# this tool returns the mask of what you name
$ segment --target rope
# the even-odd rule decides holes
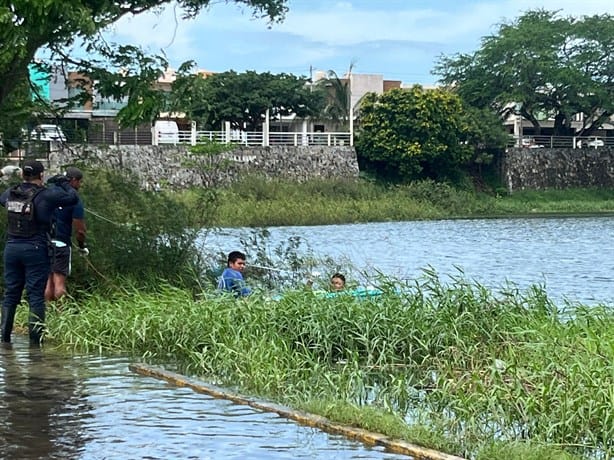
[[[99,214],[88,208],[85,208],[86,211],[91,214],[98,218],[103,220],[114,225],[119,226],[123,226],[122,224],[115,222]]]
[[[303,270],[291,270],[274,268],[274,267],[265,266],[254,264],[248,263],[250,264],[247,264],[246,268],[250,268],[252,267],[266,270],[271,271],[283,273],[288,273],[294,275],[300,274]],[[307,274],[311,277],[317,277],[321,276],[321,273],[317,271],[313,271],[313,272]]]
[[[280,272],[290,273],[294,273],[293,271],[289,270],[273,268],[273,267],[264,266],[253,264],[248,264],[246,268],[248,268],[252,267],[266,270]]]
[[[96,274],[106,281],[106,282],[111,283],[111,280],[103,274],[94,266],[89,257],[90,256],[83,256],[83,260],[84,259],[87,266],[93,270],[95,274]],[[73,247],[78,249],[78,247],[73,241]]]
[[[110,279],[104,275],[98,270],[96,268],[92,263],[89,257],[84,257],[87,265],[90,268],[99,276],[106,281],[106,282],[111,283]]]

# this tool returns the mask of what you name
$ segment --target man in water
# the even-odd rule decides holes
[[[228,254],[227,262],[227,266],[221,275],[218,284],[218,289],[233,293],[237,297],[242,297],[249,296],[253,290],[246,286],[243,276],[243,272],[246,264],[246,255],[239,251],[233,251]]]

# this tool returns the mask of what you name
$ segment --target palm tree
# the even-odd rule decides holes
[[[327,102],[323,110],[323,116],[337,122],[341,122],[344,127],[348,124],[349,120],[350,108],[351,103],[350,99],[351,95],[351,73],[355,63],[351,63],[347,73],[347,77],[340,78],[334,70],[329,70],[325,78],[316,83],[325,87],[327,95]]]

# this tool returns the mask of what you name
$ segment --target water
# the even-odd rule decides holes
[[[0,349],[0,455],[2,459],[207,459],[381,459],[408,458],[295,424],[278,416],[204,395],[130,372],[127,359],[61,355],[49,349],[29,349],[26,337],[16,335],[13,350]],[[355,279],[365,281],[376,272],[409,279],[420,276],[424,267],[433,267],[443,277],[457,275],[460,268],[468,277],[494,287],[510,281],[523,288],[535,283],[544,284],[551,297],[592,304],[600,302],[614,305],[614,217],[551,218],[488,220],[454,220],[303,227],[270,227],[269,246],[274,248],[292,236],[300,236],[316,256],[331,257],[341,265],[352,264]],[[227,229],[206,237],[205,245],[209,250],[227,252],[241,247],[240,238],[250,233],[249,229]],[[280,260],[275,268],[285,270],[284,260]]]
[[[557,301],[567,301],[591,304],[601,303],[614,304],[614,217],[531,218],[451,220],[270,228],[269,244],[272,249],[292,236],[300,236],[317,257],[330,257],[341,265],[348,264],[352,267],[350,274],[357,282],[367,282],[377,271],[401,279],[413,279],[423,274],[423,269],[431,267],[445,280],[462,272],[466,278],[476,280],[494,290],[510,282],[523,289],[535,284],[543,285],[551,298]],[[240,240],[250,229],[223,229],[216,233],[210,233],[205,240],[205,247],[227,252],[241,247]],[[278,260],[274,267],[284,269],[284,260]]]
[[[187,388],[178,388],[163,381],[129,372],[127,359],[84,356],[64,356],[47,349],[30,349],[26,338],[17,334],[12,350],[0,349],[0,387],[3,393],[0,399],[0,455],[3,460],[45,459],[293,459],[396,459],[409,457],[384,452],[378,448],[370,448],[344,438],[299,425],[276,415],[197,393]]]

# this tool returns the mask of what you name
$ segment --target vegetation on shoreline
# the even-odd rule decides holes
[[[216,191],[216,208],[207,216],[207,221],[195,221],[194,225],[229,227],[241,226],[250,227],[339,224],[363,222],[464,218],[614,213],[614,189],[583,189],[532,191],[522,191],[509,195],[505,192],[489,193],[460,189],[446,184],[429,181],[416,182],[405,185],[383,185],[362,179],[354,181],[315,180],[304,183],[263,179],[251,177],[239,183]],[[195,205],[199,198],[193,190],[179,195],[182,201]]]
[[[250,179],[229,189],[195,190],[181,194],[136,191],[129,181],[105,171],[89,172],[83,194],[88,211],[90,258],[76,258],[70,285],[71,296],[57,309],[49,309],[47,344],[103,354],[121,353],[161,364],[173,363],[186,373],[347,423],[448,452],[476,458],[541,459],[606,459],[614,455],[611,382],[614,353],[614,313],[611,308],[553,304],[539,286],[522,293],[511,287],[495,292],[460,277],[444,284],[431,272],[412,282],[384,278],[370,281],[386,293],[378,298],[359,299],[347,296],[331,299],[320,298],[289,280],[283,298],[273,301],[265,291],[242,301],[216,293],[210,275],[223,258],[204,257],[198,246],[201,225],[252,226],[250,209],[262,205],[271,211],[258,214],[260,218],[283,216],[289,224],[306,223],[297,219],[330,209],[325,218],[353,210],[356,221],[366,221],[370,210],[387,203],[391,210],[411,202],[419,218],[467,217],[468,208],[477,216],[487,208],[475,206],[482,201],[506,202],[510,216],[522,210],[610,212],[614,207],[614,190],[531,192],[510,196],[488,197],[429,182],[387,188],[370,182],[312,182],[300,185]],[[267,265],[267,254],[277,254],[298,272],[313,262],[298,254],[299,241],[292,241],[271,251],[255,234],[246,244],[252,246],[250,261]],[[20,308],[18,323],[27,323],[27,308]],[[269,287],[263,273],[260,286]]]
[[[492,452],[506,452],[505,458],[609,458],[614,452],[614,426],[611,422],[611,363],[614,358],[614,311],[604,307],[567,306],[560,312],[538,286],[523,292],[507,288],[495,293],[481,285],[458,278],[446,284],[428,273],[408,285],[392,279],[380,279],[378,285],[386,294],[373,298],[337,297],[330,300],[302,290],[289,291],[278,301],[261,294],[240,300],[203,290],[197,297],[187,290],[165,285],[145,291],[122,279],[122,290],[97,291],[64,305],[63,313],[49,315],[50,340],[88,352],[128,353],[155,363],[173,363],[189,375],[320,414],[335,420],[471,458],[492,458]]]

